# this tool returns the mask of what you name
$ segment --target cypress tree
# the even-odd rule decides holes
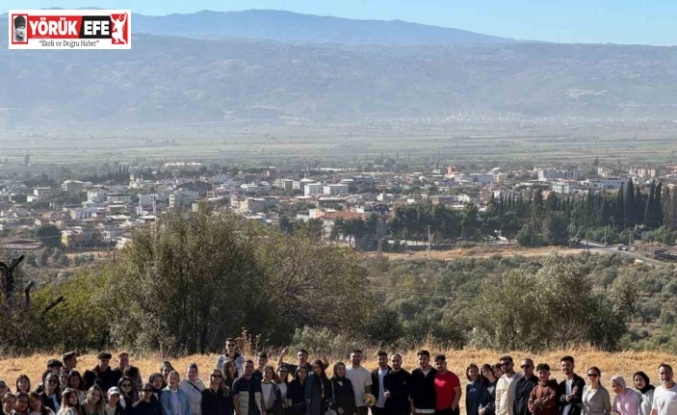
[[[662,193],[662,181],[658,183],[655,189],[654,197],[655,197],[654,205],[655,215],[655,227],[657,228],[663,225],[664,221],[662,198],[661,191]]]
[[[634,185],[632,179],[628,179],[628,183],[627,183],[624,201],[624,222],[623,226],[626,228],[632,228],[635,224],[635,212],[634,214],[635,205],[634,198],[635,194],[634,189]]]
[[[640,187],[639,186],[635,188],[634,207],[634,224],[641,224],[644,220],[645,204],[644,200],[642,196]]]
[[[625,220],[624,211],[625,207],[624,196],[624,187],[622,186],[618,193],[617,197],[615,201],[615,224],[617,229],[621,229],[625,224]]]
[[[651,184],[647,201],[644,212],[644,224],[650,228],[654,228],[655,218],[655,210],[654,206],[655,198],[655,179]]]

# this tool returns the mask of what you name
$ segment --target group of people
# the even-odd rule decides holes
[[[327,373],[329,363],[326,358],[310,363],[306,350],[298,350],[296,363],[285,362],[286,348],[280,355],[275,367],[269,363],[267,353],[257,353],[256,362],[244,358],[238,351],[235,340],[227,339],[225,353],[219,357],[205,382],[200,379],[197,364],[189,364],[183,379],[168,360],[144,382],[139,369],[129,364],[129,355],[124,352],[117,354],[118,367],[110,367],[111,353],[99,353],[97,366],[81,375],[77,368],[77,355],[72,352],[62,355],[62,361],[50,359],[39,383],[34,389],[27,375],[19,375],[12,391],[5,381],[0,380],[0,394],[4,415],[369,415],[460,415],[460,401],[463,394],[459,377],[447,368],[446,356],[440,354],[431,359],[430,352],[423,350],[417,353],[418,367],[410,372],[402,368],[402,355],[378,352],[378,367],[371,371],[362,366],[362,350],[352,350],[349,363],[337,362],[333,365],[331,378]],[[560,367],[565,379],[558,383],[550,377],[550,367],[546,362],[535,365],[531,359],[521,361],[521,373],[516,373],[511,356],[502,356],[498,364],[470,365],[466,368],[465,415],[677,415],[677,391],[671,366],[662,363],[657,370],[662,384],[654,388],[645,372],[637,372],[632,379],[636,391],[627,386],[623,377],[613,376],[610,384],[614,399],[600,381],[601,371],[595,366],[587,370],[588,382],[576,374],[574,358],[567,355],[560,360]]]

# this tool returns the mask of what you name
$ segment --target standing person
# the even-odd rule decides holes
[[[638,371],[633,376],[633,382],[636,389],[640,392],[641,396],[640,415],[650,415],[651,409],[653,402],[653,398],[655,387],[651,385],[649,377],[642,371]]]
[[[201,409],[202,415],[233,415],[234,411],[232,398],[230,388],[226,389],[223,384],[223,375],[221,371],[217,369],[215,369],[210,376],[209,388],[202,390]]]
[[[120,402],[120,398],[121,394],[120,390],[116,387],[111,387],[107,393],[108,398],[104,407],[106,415],[124,415],[124,410]]]
[[[133,388],[136,393],[136,395],[140,395],[140,392],[144,384],[140,370],[136,367],[131,365],[126,367],[123,371],[123,377],[129,377],[133,382]],[[134,403],[129,403],[132,404]]]
[[[188,398],[190,409],[192,415],[201,415],[201,406],[202,392],[204,391],[205,387],[204,383],[198,378],[198,367],[196,363],[191,363],[187,368],[186,373],[186,377],[181,381],[179,386],[186,394]]]
[[[187,394],[179,387],[180,379],[178,372],[172,370],[168,375],[168,384],[163,391],[160,401],[163,412],[164,415],[191,415],[191,410]]]
[[[150,383],[146,383],[142,388],[141,392],[141,396],[139,400],[132,407],[132,415],[162,415],[162,409],[159,400],[155,398],[153,385]]]
[[[26,374],[22,374],[17,377],[15,385],[16,387],[16,393],[23,392],[27,394],[30,392],[31,387],[31,383],[29,378]]]
[[[289,374],[287,366],[279,366],[277,370],[277,374],[276,383],[279,387],[281,399],[283,410],[286,410],[288,408],[287,395],[289,384]]]
[[[308,378],[305,384],[305,398],[306,406],[305,411],[306,415],[321,415],[325,413],[331,403],[332,398],[332,386],[331,381],[327,378],[323,362],[318,360],[313,363],[313,373]]]
[[[50,408],[44,405],[41,395],[36,392],[31,392],[29,395],[29,415],[54,415],[54,411]]]
[[[412,412],[415,415],[424,415],[434,414],[436,405],[435,394],[435,375],[437,372],[430,364],[430,353],[426,350],[422,350],[417,353],[419,368],[412,370],[411,383],[411,387],[410,391],[413,409]]]
[[[287,394],[288,406],[287,415],[305,415],[305,386],[308,376],[308,372],[304,366],[300,366],[295,373],[295,378],[290,382]]]
[[[12,415],[28,415],[30,410],[29,407],[29,393],[21,391],[16,394],[17,399],[14,410],[13,409]]]
[[[481,399],[481,405],[479,411],[479,415],[495,415],[496,387],[498,380],[494,375],[493,367],[489,364],[484,364],[480,370],[484,381],[484,392]]]
[[[260,381],[252,376],[254,371],[254,363],[251,359],[244,362],[243,371],[243,375],[235,380],[232,390],[234,407],[236,415],[262,415],[262,391]]]
[[[493,374],[496,379],[500,379],[503,376],[504,372],[502,366],[501,368],[501,363],[497,363],[493,365],[491,365],[491,366]]]
[[[83,404],[86,398],[87,392],[85,388],[85,384],[80,373],[76,370],[72,370],[69,374],[68,380],[67,387],[75,390],[78,396],[79,404]]]
[[[601,370],[594,366],[588,369],[587,374],[590,384],[584,387],[582,397],[583,415],[610,415],[611,407],[610,395],[606,388],[601,385]]]
[[[462,393],[461,389],[460,380],[457,375],[447,369],[446,357],[440,354],[435,357],[435,364],[437,372],[435,376],[436,415],[459,415],[459,404]]]
[[[81,411],[81,415],[105,415],[103,393],[101,389],[98,385],[93,385],[95,386],[90,387],[87,393],[85,401],[80,406]]]
[[[670,365],[663,363],[658,367],[658,373],[662,384],[655,389],[653,397],[653,401],[651,415],[672,415],[677,414],[677,386],[673,380],[673,370]]]
[[[128,376],[134,379],[138,377],[137,381],[143,378],[142,377],[139,369],[134,366],[130,365],[130,357],[128,352],[124,351],[118,353],[117,358],[118,366],[112,370],[117,381],[124,376]],[[141,385],[136,388],[138,389]]]
[[[368,411],[368,407],[363,399],[365,394],[371,393],[372,380],[371,373],[361,365],[362,356],[362,352],[359,348],[352,351],[350,356],[351,360],[351,365],[348,366],[346,372],[346,376],[351,382],[353,387],[358,415],[367,415]]]
[[[282,400],[280,390],[278,386],[274,381],[275,377],[275,373],[273,367],[267,364],[263,369],[263,378],[261,382],[262,398],[263,403],[262,406],[264,414],[269,415],[280,415],[282,410]]]
[[[165,388],[168,384],[168,381],[169,373],[175,370],[172,365],[170,361],[164,361],[160,368],[160,372],[162,376],[163,380],[163,386],[161,387]]]
[[[410,394],[411,374],[402,368],[402,358],[400,354],[395,354],[391,356],[390,362],[392,369],[384,378],[384,395],[386,399],[385,406],[387,415],[409,415],[411,409]]]
[[[624,378],[620,376],[614,376],[611,380],[612,389],[616,395],[612,404],[612,413],[617,413],[620,415],[639,415],[641,401],[641,397],[639,393],[627,387]]]
[[[283,362],[287,352],[287,348],[284,348],[281,353],[278,359],[278,367],[286,366],[291,374],[295,374],[299,367],[306,367],[307,374],[312,372],[312,364],[308,360],[308,352],[304,349],[300,349],[297,353],[298,364],[294,364]]]
[[[480,374],[479,368],[476,364],[472,363],[466,368],[466,378],[468,382],[466,386],[466,394],[465,403],[466,415],[479,415],[479,411],[481,404],[481,400],[484,389],[482,378]]]
[[[558,404],[557,393],[558,385],[555,380],[550,379],[550,368],[548,364],[541,363],[536,368],[539,381],[536,387],[531,390],[528,402],[528,409],[531,414],[536,415],[558,415]]]
[[[44,405],[50,409],[53,413],[57,413],[59,411],[61,402],[61,389],[59,385],[59,379],[58,375],[54,374],[53,372],[49,372],[45,378],[44,382],[45,388],[39,395]]]
[[[268,362],[268,358],[267,353],[263,352],[259,352],[257,355],[257,367],[253,374],[253,376],[259,380],[260,382],[263,378],[263,373],[266,366]]]
[[[240,354],[236,343],[234,339],[228,338],[225,343],[225,350],[224,354],[218,357],[216,364],[216,369],[221,370],[225,377],[224,366],[226,360],[230,360],[234,361],[238,374],[240,376],[243,372],[243,366],[245,362],[244,357]]]
[[[161,403],[161,397],[164,391],[163,392],[164,379],[163,375],[159,373],[155,373],[150,376],[149,381],[154,391],[154,397]]]
[[[125,413],[124,415],[131,415],[132,406],[139,398],[139,391],[137,387],[136,383],[131,377],[123,376],[118,382],[118,387],[121,392],[120,404],[123,408]]]
[[[540,379],[534,375],[534,362],[530,359],[524,359],[521,363],[520,367],[522,370],[522,377],[517,382],[515,392],[515,398],[513,406],[513,411],[514,415],[531,415],[531,414],[528,408],[528,402],[531,392],[538,383]]]
[[[232,391],[234,381],[237,379],[237,369],[234,361],[230,360],[225,363],[223,369],[226,371],[223,374],[223,381],[224,387],[228,387],[228,390]]]
[[[333,368],[333,375],[331,379],[333,395],[333,405],[330,407],[340,415],[357,415],[357,408],[355,405],[354,391],[351,383],[349,379],[345,377],[346,371],[346,365],[342,362],[337,362]]]
[[[56,415],[79,415],[80,411],[79,410],[79,399],[76,391],[70,388],[66,388],[62,394],[62,403],[59,411]]]
[[[378,367],[371,372],[371,392],[376,399],[375,405],[371,409],[372,415],[385,415],[385,403],[386,399],[384,393],[385,392],[384,381],[385,377],[389,374],[392,369],[388,364],[388,354],[384,351],[379,351],[377,354]]]
[[[3,415],[11,415],[14,410],[16,403],[17,399],[15,394],[9,393],[8,393],[4,395],[4,401],[2,404]]]
[[[97,358],[98,362],[97,366],[92,370],[96,376],[96,382],[102,390],[102,391],[106,392],[112,387],[116,386],[118,379],[110,366],[110,360],[112,357],[111,353],[103,352],[98,354]]]
[[[62,368],[69,372],[76,369],[77,365],[77,353],[73,351],[63,353],[62,358],[64,367]]]
[[[514,405],[517,382],[521,379],[521,375],[514,371],[514,365],[512,357],[507,355],[500,358],[500,364],[503,374],[498,380],[496,388],[496,395],[495,410],[497,415],[514,415]]]
[[[561,370],[565,378],[559,385],[558,394],[561,415],[581,415],[581,407],[582,395],[585,384],[584,380],[574,372],[575,366],[574,358],[571,356],[565,356],[560,359]]]

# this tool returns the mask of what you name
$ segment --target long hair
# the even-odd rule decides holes
[[[100,396],[99,401],[95,405],[95,413],[98,415],[105,415],[105,411],[104,396],[103,392],[99,386],[95,385],[88,389],[86,399],[83,405],[91,406],[92,402],[92,397],[94,392],[98,392]]]
[[[476,369],[478,372],[478,376],[477,381],[479,381],[481,382],[483,377],[480,372],[479,369],[479,367],[474,363],[470,363],[466,369],[466,377],[468,381],[472,381],[470,377],[470,370],[472,369]]]
[[[68,383],[65,387],[72,388],[71,381],[72,378],[77,378],[79,381],[77,388],[73,388],[81,391],[87,391],[86,387],[85,382],[79,371],[78,371],[74,369],[69,372],[68,379]]]
[[[22,392],[30,392],[31,388],[31,382],[29,377],[25,374],[21,374],[17,377],[15,387],[16,385],[16,393],[21,392],[19,385],[20,380],[25,380],[27,384],[27,390]]]
[[[49,415],[51,411],[51,410],[44,405],[41,395],[36,392],[30,392],[29,395],[29,408],[28,412],[30,413],[36,411],[32,408],[31,404],[31,400],[35,400],[35,401],[39,402],[39,408],[38,412],[40,412],[44,415]]]
[[[139,393],[138,383],[129,376],[123,376],[118,382],[117,386],[120,390],[122,395],[124,396],[123,388],[120,386],[124,383],[127,382],[131,384],[131,388],[129,392],[129,397],[131,401],[130,405],[137,400]]]
[[[45,379],[43,385],[45,389],[44,390],[45,395],[47,395],[49,382],[52,378],[56,381],[56,385],[54,388],[54,393],[57,397],[57,401],[61,399],[61,388],[59,384],[59,376],[55,374],[52,371],[45,376]]]

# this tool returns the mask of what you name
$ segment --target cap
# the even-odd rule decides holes
[[[50,359],[47,363],[47,367],[63,367],[63,363],[60,361],[56,359]]]
[[[108,390],[107,395],[108,396],[110,396],[115,394],[120,395],[121,393],[119,388],[117,387],[112,387]]]
[[[77,353],[74,351],[69,351],[71,352],[67,352],[62,355],[62,358],[64,361],[67,360],[78,357],[77,356]]]
[[[112,357],[111,353],[106,352],[102,352],[97,355],[97,359],[106,359],[110,360]]]
[[[14,20],[14,26],[15,28],[22,27],[26,27],[26,18],[23,16],[17,16]]]

